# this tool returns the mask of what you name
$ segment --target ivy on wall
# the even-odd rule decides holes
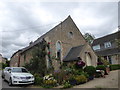
[[[46,49],[48,45],[47,44],[47,43],[43,38],[42,42],[41,42],[35,46],[34,47],[33,51],[32,52],[32,57],[30,61],[30,63],[26,63],[25,66],[26,68],[34,74],[37,73],[41,75],[42,76],[44,76],[45,75],[47,71],[46,60],[45,56],[47,55]]]

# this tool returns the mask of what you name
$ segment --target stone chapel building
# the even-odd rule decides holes
[[[59,70],[60,68],[60,63],[66,62],[66,63],[74,61],[82,60],[87,64],[85,65],[91,66],[89,65],[96,66],[97,64],[97,57],[95,53],[91,47],[86,41],[78,28],[70,16],[68,16],[65,20],[56,26],[46,33],[40,37],[35,41],[29,45],[30,46],[24,48],[20,50],[19,50],[12,55],[10,65],[13,66],[23,66],[26,62],[29,63],[29,62],[32,57],[32,48],[40,42],[41,42],[42,39],[45,39],[50,45],[50,55],[51,57],[55,57],[60,59],[59,61],[57,60],[52,59],[52,64],[54,68],[54,70]],[[49,60],[50,59],[46,58],[46,62],[48,69],[49,67]]]

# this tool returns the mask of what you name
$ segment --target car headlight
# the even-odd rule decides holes
[[[14,79],[19,79],[21,78],[17,76],[13,76]]]

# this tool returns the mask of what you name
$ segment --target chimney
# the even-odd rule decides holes
[[[33,44],[32,40],[29,44],[29,47],[32,43]]]

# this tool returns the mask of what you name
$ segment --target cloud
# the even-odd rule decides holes
[[[34,41],[35,40],[46,32],[48,31],[63,20],[69,15],[71,15],[71,16],[77,25],[80,30],[83,34],[87,32],[88,32],[98,37],[111,33],[116,30],[117,24],[117,19],[118,21],[117,12],[117,2],[97,2],[99,3],[91,2],[88,3],[84,2],[44,2],[45,3],[39,2],[6,2],[2,1],[1,3],[0,1],[0,32],[2,31],[0,39],[0,42],[3,44],[0,44],[2,49],[0,49],[0,53],[2,53],[4,57],[10,58],[13,53],[19,49],[28,46],[30,41]]]
[[[101,36],[105,36],[104,35],[112,33],[113,30],[117,28],[118,24],[117,23],[118,18],[117,14],[118,12],[117,3],[109,2],[110,3],[106,2],[97,3],[93,2],[95,3],[80,3],[77,9],[73,10],[73,15],[75,19],[74,19],[77,25],[80,29],[82,33],[86,33],[87,32],[91,33],[97,37],[97,38]]]

